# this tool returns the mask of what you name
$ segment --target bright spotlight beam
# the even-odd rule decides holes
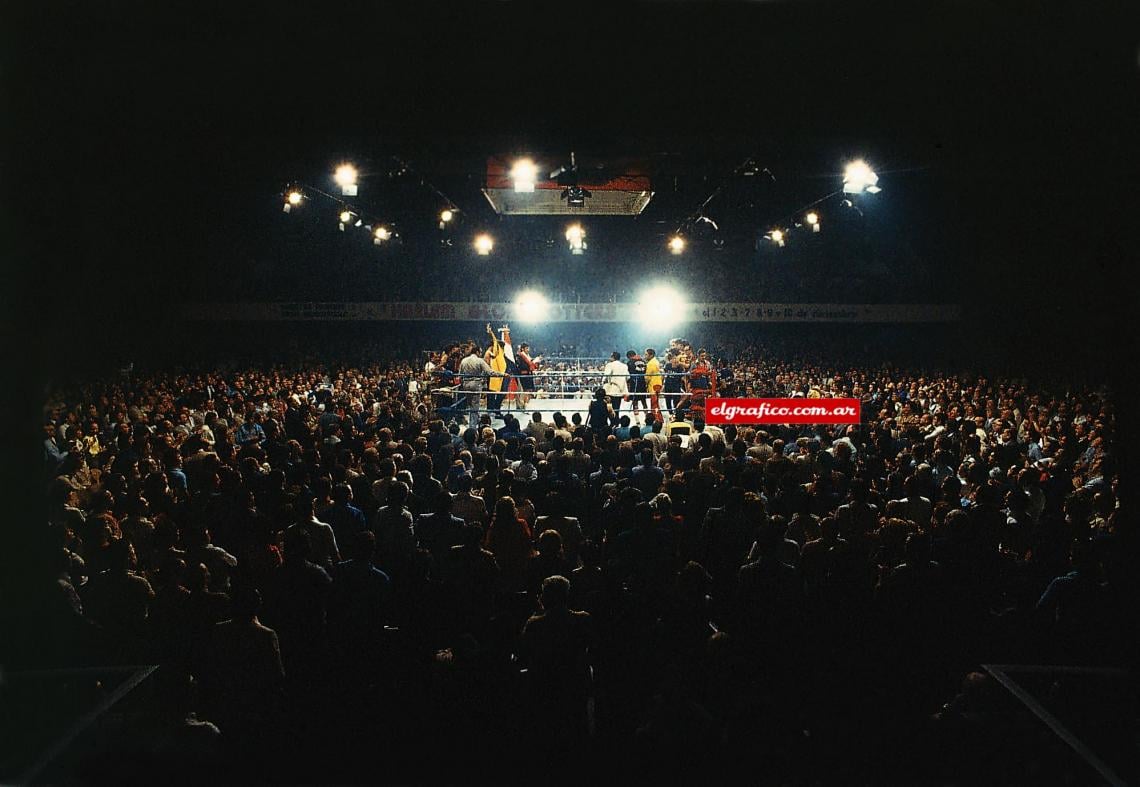
[[[514,304],[515,317],[518,321],[528,324],[534,324],[543,322],[548,318],[549,304],[546,298],[541,293],[531,290],[520,292],[516,298]]]
[[[638,323],[650,330],[667,330],[683,322],[687,305],[678,291],[672,287],[664,285],[659,285],[651,288],[642,294],[636,308]]]

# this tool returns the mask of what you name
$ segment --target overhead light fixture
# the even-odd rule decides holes
[[[299,206],[303,200],[303,193],[298,189],[291,189],[287,192],[283,210],[285,213],[289,213],[293,207]]]
[[[345,227],[352,222],[355,214],[345,206],[340,212],[338,217],[339,219],[339,228],[341,232],[345,231]]]
[[[868,164],[861,159],[851,162],[845,169],[843,183],[843,192],[849,194],[858,194],[866,191],[870,193],[877,193],[882,190],[877,186],[878,176]]]
[[[391,230],[383,226],[378,226],[373,230],[374,242],[375,245],[379,245],[385,241],[389,240],[392,236]]]
[[[474,245],[476,252],[481,256],[486,256],[490,254],[494,246],[494,242],[489,234],[484,233],[475,238]]]
[[[524,158],[516,161],[512,167],[510,174],[511,179],[513,180],[515,193],[529,193],[534,192],[538,174],[538,167],[530,158]]]
[[[334,175],[334,180],[340,187],[343,196],[357,196],[358,192],[357,182],[358,174],[356,168],[351,164],[347,163],[343,163],[336,168]]]
[[[677,255],[681,254],[685,248],[685,240],[679,235],[674,235],[667,244],[672,254]]]
[[[448,224],[454,219],[454,211],[451,209],[443,209],[439,216],[439,229],[444,230]]]
[[[783,231],[779,229],[774,229],[768,233],[767,237],[773,242],[782,248],[785,244],[785,235]]]
[[[804,220],[807,225],[810,226],[813,232],[820,232],[820,220],[818,214],[813,211],[807,213]]]
[[[565,236],[568,242],[572,254],[582,254],[586,247],[585,240],[585,233],[580,224],[572,224],[566,231]]]

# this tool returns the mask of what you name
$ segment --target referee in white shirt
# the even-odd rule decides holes
[[[611,355],[611,359],[603,368],[604,376],[603,387],[610,398],[615,415],[619,414],[623,399],[628,393],[628,377],[629,373],[628,366],[622,361],[619,353],[615,351]]]

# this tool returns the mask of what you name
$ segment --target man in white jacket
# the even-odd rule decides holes
[[[623,399],[628,393],[628,366],[620,360],[621,356],[618,352],[612,352],[610,361],[603,368],[604,376],[603,386],[610,399],[615,414],[619,413]]]

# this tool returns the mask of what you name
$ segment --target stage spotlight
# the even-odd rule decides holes
[[[849,163],[845,170],[843,184],[843,193],[858,194],[866,191],[870,193],[877,193],[882,190],[877,186],[878,176],[862,159]]]
[[[686,245],[684,239],[679,235],[672,237],[668,243],[669,248],[672,254],[677,255],[681,254],[684,250]]]
[[[684,315],[686,308],[686,304],[678,291],[671,287],[663,285],[659,285],[650,289],[643,294],[637,305],[637,318],[640,325],[650,330],[667,330],[684,321]]]
[[[484,233],[475,238],[474,245],[476,252],[481,256],[486,256],[490,254],[493,249],[494,242],[490,235]]]
[[[818,214],[814,211],[806,214],[805,219],[805,223],[810,226],[813,232],[820,232],[820,222]]]
[[[549,304],[546,298],[538,291],[528,290],[520,293],[515,299],[514,308],[516,319],[524,323],[533,324],[545,321],[548,313]]]
[[[767,237],[773,242],[782,248],[785,244],[785,235],[783,231],[779,229],[774,229],[768,233]]]
[[[374,243],[378,245],[385,241],[389,240],[391,237],[391,231],[387,228],[383,226],[375,227],[373,234],[374,236]]]
[[[516,161],[511,169],[510,176],[514,183],[514,191],[520,193],[529,193],[534,192],[538,174],[538,169],[536,164],[529,158],[524,158]]]
[[[356,168],[351,164],[345,163],[338,166],[334,174],[334,180],[340,186],[343,196],[357,196],[357,180],[358,174]]]
[[[572,224],[566,231],[565,236],[568,242],[572,254],[582,254],[586,247],[585,240],[585,233],[580,224]]]

